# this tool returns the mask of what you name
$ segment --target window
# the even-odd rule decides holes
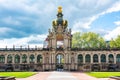
[[[24,54],[22,57],[22,63],[27,63],[27,56]]]
[[[116,62],[120,62],[120,54],[117,54],[116,58]]]
[[[4,55],[0,55],[0,63],[5,63],[5,56]]]
[[[34,55],[30,55],[30,64],[32,62],[33,63],[35,58]]]
[[[112,55],[111,53],[108,57],[109,63],[113,63],[114,61],[113,53]]]
[[[85,62],[90,63],[91,61],[91,59],[89,58],[91,58],[90,55],[91,54],[87,54],[85,57]]]
[[[78,57],[78,63],[83,63],[83,58],[82,54],[79,54]]]
[[[93,62],[98,62],[98,56],[99,55],[95,54],[93,56]]]
[[[103,54],[101,56],[101,62],[106,62],[106,56],[107,55]]]
[[[15,55],[15,63],[20,63],[20,56],[19,55]]]
[[[12,63],[12,55],[8,55],[7,58],[7,63]]]
[[[43,56],[39,55],[37,57],[37,63],[42,63],[42,57]]]

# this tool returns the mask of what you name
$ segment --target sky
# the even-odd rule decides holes
[[[9,48],[13,47],[13,45],[16,47],[21,47],[19,46],[27,47],[29,44],[29,47],[33,47],[37,46],[38,47],[42,47],[45,39],[47,36],[49,27],[51,30],[52,28],[52,22],[55,18],[56,19],[57,10],[58,6],[62,6],[63,9],[64,19],[68,20],[68,28],[70,28],[72,29],[72,33],[79,32],[91,32],[89,31],[95,32],[99,34],[107,41],[114,39],[119,35],[120,35],[120,0],[0,0],[0,48],[5,48],[6,46]]]

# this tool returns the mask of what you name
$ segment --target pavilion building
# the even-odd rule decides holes
[[[49,33],[46,39],[46,47],[42,49],[36,47],[36,48],[15,48],[16,47],[11,48],[7,48],[7,47],[3,49],[1,47],[0,52],[0,70],[8,70],[12,68],[12,70],[17,71],[22,71],[27,70],[34,71],[32,70],[45,71],[50,71],[54,70],[61,69],[68,71],[74,71],[72,70],[79,71],[87,71],[96,70],[105,71],[109,69],[113,69],[120,70],[120,50],[78,50],[73,50],[71,46],[72,46],[72,38],[71,29],[68,29],[68,21],[63,19],[62,7],[58,7],[57,19],[55,19],[52,23],[52,29],[49,29],[48,33]]]

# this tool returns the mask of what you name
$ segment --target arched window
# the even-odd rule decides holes
[[[39,55],[37,57],[37,63],[42,63],[42,57],[43,56]]]
[[[93,62],[98,62],[98,56],[99,55],[95,54],[93,56]]]
[[[78,57],[78,63],[83,63],[83,58],[82,54],[79,54]]]
[[[90,55],[91,54],[87,54],[85,57],[85,62],[90,63],[91,61],[91,59],[89,58],[91,58]]]
[[[112,55],[111,53],[108,57],[109,63],[113,63],[114,61],[113,53]]]
[[[120,54],[117,54],[116,58],[116,62],[120,63]]]
[[[20,57],[17,53],[17,55],[15,55],[15,63],[20,63]]]
[[[27,63],[27,55],[25,53],[22,57],[22,63]]]
[[[101,61],[102,63],[106,62],[106,56],[107,55],[103,54],[101,56]]]
[[[35,58],[33,54],[31,55],[30,56],[30,63],[33,63]]]
[[[4,55],[0,55],[0,63],[5,63],[5,56]]]
[[[12,55],[10,53],[7,57],[7,63],[12,63]]]

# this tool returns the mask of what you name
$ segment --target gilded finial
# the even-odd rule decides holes
[[[58,13],[62,13],[62,7],[60,5],[58,8]]]

